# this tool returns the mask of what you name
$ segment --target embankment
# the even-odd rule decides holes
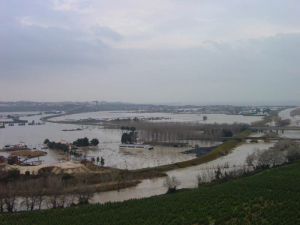
[[[184,168],[192,166],[194,166],[212,161],[218,158],[226,155],[231,153],[233,149],[237,147],[240,143],[239,141],[232,139],[225,142],[210,152],[204,155],[194,159],[182,162],[167,165],[149,168],[143,169],[135,170],[135,172],[144,172],[144,173],[148,172],[152,170],[162,172]],[[239,137],[245,137],[249,136],[252,132],[251,130],[246,130],[237,135]]]

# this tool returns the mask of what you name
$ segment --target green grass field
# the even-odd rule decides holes
[[[85,205],[61,209],[42,211],[24,212],[9,214],[8,213],[0,214],[0,224],[70,224],[74,225],[81,224],[152,224],[219,224],[300,224],[300,162],[272,169],[266,170],[260,173],[224,183],[211,186],[205,186],[195,189],[178,191],[176,194],[170,194],[137,200],[130,200],[120,203],[111,203],[91,205]]]

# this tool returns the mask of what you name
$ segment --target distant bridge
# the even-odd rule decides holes
[[[300,127],[291,127],[285,126],[281,127],[271,126],[260,126],[258,127],[254,126],[250,126],[246,129],[255,130],[300,130]]]
[[[258,140],[263,140],[264,142],[277,141],[281,140],[296,141],[300,141],[300,138],[296,139],[292,138],[276,138],[260,137],[233,137],[233,139],[235,139],[239,141],[244,142],[247,140],[250,140],[252,142],[258,142]]]

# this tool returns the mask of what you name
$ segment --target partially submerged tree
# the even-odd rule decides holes
[[[182,183],[174,176],[171,177],[171,178],[168,176],[167,176],[164,182],[164,187],[167,187],[168,189],[167,193],[172,193],[176,192],[176,190],[177,186],[178,186]]]
[[[250,166],[254,169],[255,169],[256,159],[256,153],[258,149],[255,149],[253,153],[247,155],[246,159],[245,161],[246,165]]]
[[[299,144],[292,146],[288,149],[286,154],[286,158],[289,162],[300,159],[300,148]]]
[[[78,183],[76,187],[76,194],[78,199],[78,203],[81,204],[88,204],[91,199],[93,198],[94,194],[94,189],[93,187],[88,185],[84,183]]]
[[[80,204],[88,204],[89,202],[92,198],[94,194],[94,187],[89,185],[90,178],[90,174],[78,174],[77,176],[78,184],[76,185],[76,189],[75,194],[77,197],[79,205]]]
[[[89,146],[89,140],[86,136],[85,138],[79,138],[75,141],[72,143],[75,145],[81,147]]]
[[[97,146],[99,144],[99,140],[97,138],[93,138],[90,142],[93,146]]]
[[[35,206],[38,202],[39,198],[38,197],[39,187],[40,183],[39,185],[40,180],[36,180],[30,179],[22,182],[22,191],[24,194],[24,199],[22,203],[20,204],[23,206],[25,206],[27,211],[32,210],[33,210]]]
[[[248,166],[250,166],[254,169],[262,169],[276,166],[277,165],[281,164],[286,161],[286,159],[284,153],[279,149],[275,147],[270,147],[272,148],[261,150],[255,149],[255,151],[247,156],[245,162]]]
[[[47,199],[50,206],[55,209],[56,208],[61,206],[60,203],[60,197],[62,193],[63,189],[62,177],[57,175],[52,175],[47,178],[48,195],[49,195]]]
[[[4,212],[5,201],[5,197],[7,193],[5,192],[7,192],[6,189],[7,189],[5,185],[1,183],[0,184],[0,212]]]
[[[6,208],[8,212],[14,212],[15,210],[16,202],[19,189],[20,185],[19,182],[16,182],[12,183],[8,183],[6,190],[4,194],[4,201],[6,205]]]
[[[290,125],[291,121],[290,119],[283,119],[279,118],[276,122],[276,126],[280,126],[278,127]]]

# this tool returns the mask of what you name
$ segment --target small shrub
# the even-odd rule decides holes
[[[73,178],[73,175],[66,173],[65,172],[62,176],[63,181],[64,180],[67,180]]]
[[[16,178],[20,175],[20,171],[17,169],[11,169],[13,170],[9,170],[8,173],[8,178]]]

